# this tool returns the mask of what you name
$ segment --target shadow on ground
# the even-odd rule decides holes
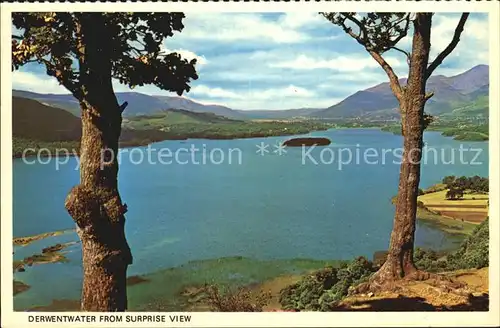
[[[484,294],[479,296],[470,296],[467,303],[450,306],[437,306],[427,303],[424,298],[418,297],[406,297],[388,298],[358,301],[350,303],[348,306],[338,306],[331,311],[386,311],[390,312],[403,311],[489,311],[489,294]]]

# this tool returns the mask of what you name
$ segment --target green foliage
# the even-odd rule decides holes
[[[481,268],[489,265],[489,219],[487,219],[477,226],[471,235],[463,242],[458,250],[447,257],[448,265],[448,269],[452,270],[461,269]]]
[[[460,191],[470,190],[472,192],[481,193],[485,193],[489,192],[489,179],[475,175],[476,176],[468,177],[462,176],[458,178],[454,176],[448,176],[443,179],[443,183],[451,190]]]
[[[65,156],[67,155],[69,156],[77,154],[80,146],[78,141],[52,141],[48,142],[44,141],[20,138],[13,136],[13,157],[16,158],[34,156],[38,154],[42,157],[51,155],[52,156],[57,154]],[[43,149],[43,151],[39,150]]]
[[[281,290],[280,297],[280,303],[285,310],[326,311],[331,310],[333,305],[347,295],[350,287],[367,280],[375,271],[374,264],[363,257],[359,257],[348,263],[343,264],[339,268],[327,267],[306,276],[300,281]]]
[[[443,178],[442,183],[446,185],[448,188],[453,184],[456,179],[456,177],[454,176],[447,176]]]
[[[425,250],[421,248],[416,248],[414,252],[414,262],[418,269],[419,268],[431,272],[435,272],[444,270],[447,266],[447,262],[439,258],[439,254],[435,251],[431,250]]]
[[[463,198],[464,194],[464,190],[460,188],[453,187],[449,189],[446,194],[446,199],[451,200],[455,200]]]
[[[423,126],[424,130],[427,129],[428,126],[433,123],[436,119],[435,117],[429,114],[425,113],[423,115]]]
[[[54,77],[78,99],[83,99],[92,83],[87,78],[96,70],[111,70],[102,74],[109,74],[122,83],[132,87],[152,84],[161,89],[172,91],[181,94],[190,89],[189,80],[198,78],[195,69],[196,59],[188,61],[176,53],[165,53],[161,48],[164,40],[183,30],[184,13],[173,13],[79,12],[45,12],[41,13],[17,12],[12,14],[12,23],[20,31],[20,35],[12,35],[12,70],[30,62],[37,62],[45,65],[48,75]]]

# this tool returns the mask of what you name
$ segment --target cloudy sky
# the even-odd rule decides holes
[[[187,13],[184,21],[185,31],[166,40],[165,47],[170,50],[179,52],[187,58],[198,58],[197,68],[200,78],[192,84],[192,90],[184,96],[203,103],[222,104],[237,109],[286,109],[306,107],[328,107],[357,91],[388,80],[385,73],[363,48],[338,27],[330,23],[317,13],[202,13]],[[455,50],[434,74],[453,75],[458,74],[478,64],[488,64],[488,23],[486,14],[471,14],[460,42]],[[44,67],[34,64],[30,64],[13,73],[13,88],[43,93],[68,93],[54,79],[45,75]],[[444,49],[451,39],[460,14],[436,14],[433,20],[431,59]],[[385,56],[400,77],[406,77],[408,68],[403,54],[389,51]],[[135,91],[155,95],[169,94],[153,86],[135,88]],[[399,43],[401,48],[410,49],[410,36]],[[130,91],[126,86],[115,83],[115,91]]]

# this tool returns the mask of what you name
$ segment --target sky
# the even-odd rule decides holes
[[[322,16],[314,12],[258,13],[216,13],[186,12],[183,31],[164,41],[165,49],[178,52],[187,59],[196,58],[199,79],[191,83],[192,89],[183,96],[205,104],[220,104],[236,109],[266,109],[273,110],[299,108],[324,108],[334,105],[355,92],[387,81],[387,77],[382,69],[361,46],[339,27],[330,23]],[[470,14],[458,46],[433,74],[450,76],[459,74],[479,64],[488,64],[488,47],[489,39],[487,14]],[[55,79],[46,75],[44,67],[37,64],[28,64],[13,73],[13,88],[41,93],[69,93]],[[431,60],[449,44],[461,14],[434,14],[431,38]],[[383,55],[400,77],[407,77],[408,69],[405,56],[395,51],[390,51]],[[153,86],[144,86],[132,90],[151,95],[174,95]],[[397,45],[409,51],[412,37],[408,36]],[[114,87],[116,92],[131,91],[128,87],[115,82]]]

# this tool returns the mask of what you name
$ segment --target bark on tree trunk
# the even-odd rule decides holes
[[[81,81],[85,88],[80,104],[81,108],[82,130],[80,157],[80,184],[72,188],[65,201],[65,207],[77,225],[77,232],[82,242],[83,268],[83,281],[81,307],[82,311],[125,311],[127,307],[126,282],[126,273],[128,265],[132,263],[132,256],[126,240],[124,230],[126,206],[122,203],[118,190],[118,163],[117,159],[118,143],[121,131],[121,111],[113,91],[111,76],[111,63],[108,46],[110,42],[106,37],[106,26],[101,13],[83,13],[81,17],[78,34],[85,46],[79,59]]]
[[[393,229],[391,235],[388,255],[385,263],[373,277],[372,282],[384,283],[407,276],[417,272],[413,259],[415,229],[418,191],[420,178],[420,164],[422,153],[424,123],[423,116],[426,99],[426,72],[430,48],[431,14],[417,14],[414,24],[414,31],[410,70],[407,84],[400,101],[400,107],[402,119],[402,129],[404,140],[404,149],[400,172],[396,210]]]

